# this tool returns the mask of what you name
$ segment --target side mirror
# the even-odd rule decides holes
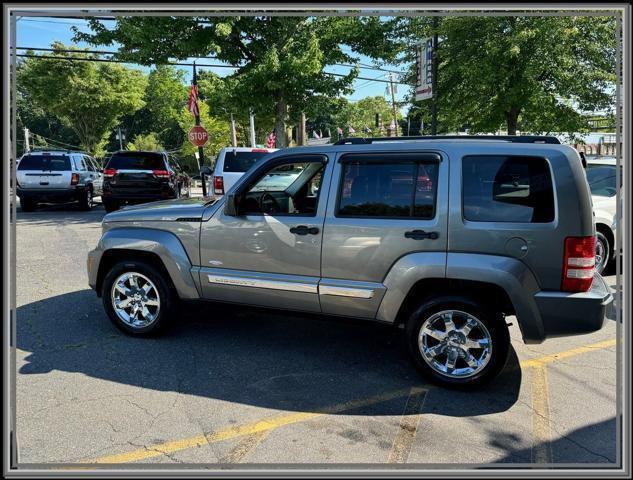
[[[225,195],[225,200],[224,211],[225,215],[230,216],[238,216],[237,209],[237,197],[234,193],[230,193]]]

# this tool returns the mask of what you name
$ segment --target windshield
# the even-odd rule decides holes
[[[224,172],[245,172],[261,158],[270,152],[265,151],[225,151],[224,168]]]
[[[71,170],[69,157],[60,155],[27,155],[22,158],[19,163],[17,169],[20,170],[35,170],[60,171]]]
[[[165,170],[166,168],[162,155],[158,153],[144,152],[114,153],[105,168],[114,169],[151,170]]]
[[[616,183],[616,166],[614,165],[588,164],[586,172],[587,178],[592,195],[604,197],[611,197],[615,196],[617,192]]]
[[[254,192],[269,191],[267,192],[276,191],[281,192],[286,190],[297,178],[304,171],[304,164],[291,164],[281,166],[274,169],[261,178],[249,191]]]

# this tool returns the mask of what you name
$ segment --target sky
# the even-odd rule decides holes
[[[54,41],[59,41],[67,45],[72,45],[99,50],[115,50],[116,47],[109,46],[95,47],[82,42],[74,44],[72,40],[73,34],[71,27],[75,26],[80,27],[82,31],[88,32],[87,21],[80,19],[74,19],[47,17],[20,17],[17,21],[16,35],[18,48],[49,48]],[[356,101],[369,96],[383,96],[391,102],[391,97],[387,93],[388,83],[361,80],[357,80],[353,83],[355,91],[350,95],[345,96],[351,101]],[[387,80],[389,73],[362,67],[358,76],[374,79]],[[222,77],[234,71],[228,68],[198,67],[198,70],[210,70]],[[402,101],[409,91],[409,87],[404,85],[397,85],[396,101]],[[350,68],[338,66],[327,67],[327,71],[344,74],[349,72]],[[391,70],[404,71],[405,67],[401,65],[387,65],[381,67]],[[371,58],[360,55],[360,63],[367,65],[373,65]],[[187,81],[191,80],[192,70],[188,67],[178,67],[185,71]],[[128,65],[148,72],[150,68],[134,65]],[[216,60],[207,60],[202,63],[223,63]],[[195,59],[187,59],[189,63]],[[106,26],[111,22],[105,22]]]

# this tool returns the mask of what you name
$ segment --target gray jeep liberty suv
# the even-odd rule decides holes
[[[552,137],[404,137],[384,139],[345,139],[333,145],[283,149],[272,153],[253,166],[220,201],[209,198],[171,200],[126,208],[104,216],[100,242],[87,258],[89,284],[102,298],[106,312],[117,327],[132,335],[152,334],[178,315],[178,300],[209,300],[379,321],[404,328],[413,362],[422,373],[438,384],[463,386],[479,384],[494,377],[506,363],[510,340],[505,315],[515,315],[525,343],[540,343],[547,337],[586,333],[600,329],[613,298],[602,278],[595,271],[595,232],[589,186],[578,153]]]

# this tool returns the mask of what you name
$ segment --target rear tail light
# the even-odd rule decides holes
[[[595,236],[588,236],[586,237],[567,237],[565,241],[564,262],[562,288],[563,291],[572,292],[584,292],[590,289],[595,271]]]
[[[223,177],[221,176],[214,176],[213,178],[214,194],[219,195],[223,195],[224,193]]]
[[[72,173],[71,178],[71,185],[77,185],[79,182],[79,174],[77,173]]]
[[[103,176],[107,178],[111,178],[115,176],[117,172],[117,170],[112,168],[105,168],[103,172]]]
[[[153,170],[152,172],[154,176],[158,177],[159,178],[170,178],[170,173],[166,170]]]

